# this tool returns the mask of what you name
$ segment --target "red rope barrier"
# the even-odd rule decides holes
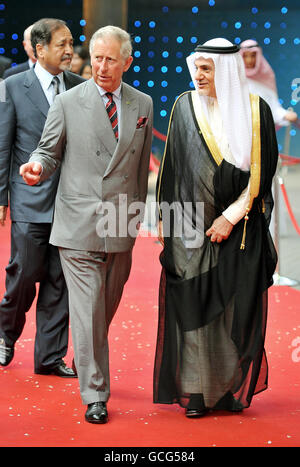
[[[154,128],[152,130],[154,136],[163,141],[166,141],[166,136]]]
[[[300,158],[292,156],[285,155],[283,154],[279,154],[279,156],[283,162],[282,163],[283,166],[290,165],[295,165],[300,163]]]
[[[284,198],[285,203],[293,225],[298,234],[300,235],[300,228],[296,220],[291,208],[290,204],[285,187],[282,181],[278,182],[280,183],[281,190]]]

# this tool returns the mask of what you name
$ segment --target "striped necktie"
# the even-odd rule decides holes
[[[59,84],[60,82],[58,77],[56,76],[54,76],[51,82],[51,83],[53,86],[54,92],[53,99],[60,93],[59,88]]]
[[[113,99],[112,93],[106,93],[106,95],[108,98],[109,99],[106,105],[106,109],[110,120],[116,139],[118,139],[118,123],[117,110],[116,105]]]

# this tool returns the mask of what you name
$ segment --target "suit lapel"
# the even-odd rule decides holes
[[[25,85],[26,91],[24,91],[35,107],[37,107],[46,118],[48,113],[49,108],[49,104],[38,79],[33,69],[29,69],[25,74],[24,87]]]
[[[46,118],[49,110],[49,104],[38,79],[35,73],[33,68],[26,73],[25,78],[24,85],[27,89],[26,93],[29,98],[36,107],[38,107]],[[71,89],[73,85],[72,75],[64,71],[64,78],[66,90]]]
[[[64,77],[65,89],[68,90],[74,87],[74,85],[77,85],[78,83],[78,81],[75,81],[73,76],[72,73],[68,72],[69,71],[64,71],[63,76],[64,74]]]
[[[127,149],[131,142],[135,133],[138,115],[138,101],[134,94],[129,86],[124,83],[122,85],[122,92],[121,115],[121,125],[120,138],[114,154],[109,165],[106,170],[105,175],[107,175],[118,163]]]
[[[94,133],[100,141],[104,145],[111,156],[114,154],[117,146],[117,141],[114,135],[110,121],[102,99],[100,95],[93,79],[89,79],[86,83],[82,96],[82,105],[86,114],[86,122],[90,122],[91,127],[94,129]]]
[[[80,98],[82,107],[86,115],[85,124],[89,125],[93,128],[93,132],[101,143],[105,146],[108,152],[111,156],[111,160],[106,170],[105,176],[117,165],[133,139],[136,128],[139,107],[137,99],[129,86],[123,83],[122,87],[121,122],[121,127],[120,138],[118,144],[113,132],[103,101],[92,78],[91,78],[84,87]]]
[[[71,75],[70,77],[66,71],[63,73],[64,77],[65,89],[68,90],[72,88]]]

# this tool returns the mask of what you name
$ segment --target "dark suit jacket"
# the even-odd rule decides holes
[[[10,66],[12,61],[6,57],[0,56],[0,78],[2,78],[4,74],[6,69],[9,69]]]
[[[52,221],[54,203],[59,175],[57,172],[46,181],[33,187],[28,186],[19,174],[19,166],[27,162],[31,153],[38,145],[45,123],[49,108],[48,102],[33,68],[5,79],[1,84],[5,87],[5,99],[0,99],[0,206],[8,205],[8,198],[10,202],[11,219],[15,221],[39,223],[47,223]],[[86,80],[79,76],[69,72],[64,72],[65,88],[69,89]]]
[[[29,69],[29,62],[27,61],[13,67],[8,68],[4,71],[3,78],[4,79],[15,74],[17,74],[21,72],[26,71]]]

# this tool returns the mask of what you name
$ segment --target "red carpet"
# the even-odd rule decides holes
[[[35,312],[33,306],[29,313],[23,334],[17,343],[14,360],[7,368],[0,368],[0,410],[1,446],[44,446],[78,447],[82,446],[135,447],[192,447],[211,446],[262,447],[295,447],[300,445],[300,292],[287,287],[273,287],[270,292],[269,318],[266,347],[269,363],[269,389],[255,397],[251,407],[241,414],[213,413],[202,419],[189,420],[184,417],[183,410],[176,406],[153,405],[152,400],[152,374],[155,348],[157,317],[157,300],[160,269],[158,258],[160,247],[152,238],[139,238],[135,248],[132,274],[126,288],[119,310],[111,328],[110,347],[112,394],[109,404],[110,422],[106,425],[91,425],[84,421],[85,406],[81,404],[77,380],[68,380],[50,376],[33,375],[33,348],[35,328]],[[9,224],[4,229],[0,227],[0,292],[2,297],[4,290],[4,271],[9,255]],[[70,365],[72,357],[72,344],[65,361]]]

